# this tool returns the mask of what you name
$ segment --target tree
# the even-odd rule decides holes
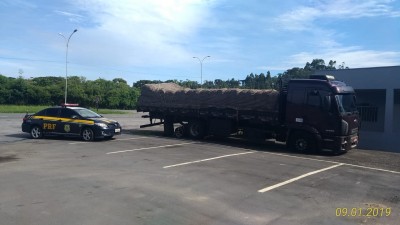
[[[161,80],[140,80],[129,86],[124,78],[116,78],[111,80],[107,80],[100,78],[93,81],[85,79],[85,77],[73,76],[68,77],[68,101],[78,103],[83,106],[96,106],[96,99],[99,107],[106,108],[135,109],[141,88],[144,84],[156,83],[161,83]],[[30,79],[7,77],[0,74],[0,104],[30,104],[57,105],[64,102],[65,78],[52,76],[44,77],[37,77]],[[270,72],[258,74],[250,73],[243,80],[227,79],[229,80],[216,79],[213,81],[205,81],[201,86],[197,81],[185,80],[168,80],[165,82],[175,83],[183,87],[190,88],[248,88],[267,89],[271,88],[278,89],[280,80],[307,78],[317,70],[325,70],[336,69],[336,61],[332,60],[326,65],[324,59],[313,59],[311,63],[307,62],[303,68],[295,67],[287,70],[277,76],[272,76]],[[338,68],[343,69],[347,68],[343,62]]]
[[[270,71],[268,71],[266,77],[266,88],[269,89],[273,88],[272,85],[272,80],[271,76]]]
[[[225,82],[220,79],[215,79],[214,83],[216,88],[226,88],[227,86]]]
[[[12,79],[11,83],[8,97],[7,101],[10,103],[19,105],[26,104],[27,100],[26,95],[27,97],[27,91],[28,89],[26,80],[21,77],[20,77],[16,79]]]

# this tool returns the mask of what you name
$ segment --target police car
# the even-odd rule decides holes
[[[23,118],[22,129],[23,132],[30,133],[31,138],[38,139],[46,135],[53,135],[74,136],[81,137],[85,141],[92,141],[97,138],[111,139],[115,135],[121,134],[121,126],[117,121],[104,118],[104,117],[88,109],[80,107],[77,107],[77,104],[65,104],[62,106],[51,107],[42,110],[35,114],[27,115]]]

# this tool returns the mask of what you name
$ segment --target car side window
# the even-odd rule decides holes
[[[61,111],[61,113],[60,117],[65,118],[73,118],[73,116],[77,116],[77,113],[72,110],[67,108],[63,108]]]
[[[35,115],[38,116],[45,116],[46,114],[46,109],[42,110],[36,113]]]
[[[59,113],[59,109],[57,108],[48,108],[46,111],[46,116],[55,117],[57,117]]]

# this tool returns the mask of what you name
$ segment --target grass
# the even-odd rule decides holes
[[[43,109],[50,107],[51,106],[39,105],[34,105],[36,106],[28,105],[0,105],[0,113],[35,113]],[[94,108],[90,108],[91,110],[100,114],[128,114],[131,112],[126,110],[106,109],[99,109],[98,111]]]
[[[48,107],[50,106],[37,105],[33,106],[29,105],[0,105],[0,113],[35,113],[39,111]]]
[[[99,109],[97,112],[97,109],[93,108],[88,108],[91,110],[99,114],[127,114],[131,113],[131,112],[127,110],[123,110],[109,109]]]

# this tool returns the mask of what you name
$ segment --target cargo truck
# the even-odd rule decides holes
[[[150,124],[142,125],[141,128],[164,124],[164,135],[181,137],[186,135],[192,138],[198,139],[211,135],[218,136],[241,135],[247,138],[264,140],[269,139],[274,139],[279,142],[286,142],[287,146],[299,152],[314,151],[324,149],[331,150],[335,153],[343,153],[358,146],[360,119],[357,109],[354,89],[343,82],[334,80],[334,76],[324,75],[314,75],[307,79],[293,79],[281,84],[279,90],[229,89],[187,89],[171,83],[151,84],[143,85],[137,108],[139,112],[149,112],[144,117],[150,118]]]

